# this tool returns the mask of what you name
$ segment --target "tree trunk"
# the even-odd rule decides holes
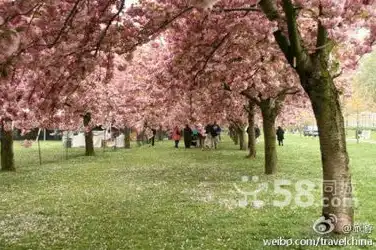
[[[129,149],[130,147],[130,141],[131,129],[129,127],[125,127],[124,132],[124,148]]]
[[[343,233],[343,229],[345,225],[352,225],[354,212],[352,205],[352,196],[351,175],[349,169],[349,160],[346,145],[344,122],[339,99],[339,94],[328,71],[324,69],[323,73],[313,74],[320,77],[317,79],[312,78],[308,79],[308,84],[302,83],[311,100],[313,109],[317,123],[319,134],[322,164],[323,170],[323,198],[324,204],[322,213],[325,217],[329,218],[331,214],[336,216],[337,220],[334,231],[338,233]]]
[[[265,174],[275,174],[277,171],[277,161],[276,140],[276,135],[275,124],[276,116],[275,111],[270,105],[270,101],[266,101],[260,105],[263,120],[264,140],[265,162]]]
[[[251,158],[255,158],[256,156],[256,146],[255,127],[255,104],[251,101],[249,101],[248,120],[248,143],[249,153],[248,157]]]
[[[246,133],[244,127],[239,126],[237,129],[237,132],[239,140],[239,146],[240,150],[247,150],[246,141]]]
[[[327,219],[336,215],[336,220],[334,232],[343,234],[344,225],[351,228],[353,220],[352,195],[351,176],[349,169],[349,160],[346,146],[344,122],[339,99],[339,93],[335,86],[329,69],[330,55],[334,47],[334,43],[328,38],[328,33],[326,29],[322,24],[320,20],[318,21],[317,40],[315,46],[317,49],[314,54],[308,54],[298,27],[296,9],[291,1],[283,1],[284,17],[286,21],[289,38],[289,42],[280,30],[274,32],[275,39],[289,62],[296,70],[300,78],[301,84],[310,98],[315,116],[319,132],[321,154],[323,173],[323,195],[324,203],[322,213]],[[260,1],[261,8],[269,20],[273,21],[279,18],[274,5],[274,1]]]
[[[13,139],[12,130],[6,130],[5,125],[4,127],[4,122],[8,122],[9,123],[11,121],[4,121],[3,123],[2,121],[1,132],[1,170],[4,171],[15,171],[14,159],[13,144]]]
[[[229,134],[234,143],[234,145],[238,145],[238,138],[239,140],[237,130],[234,126],[235,125],[230,125],[229,128]]]
[[[91,120],[91,115],[90,113],[86,113],[84,116],[85,137],[85,155],[87,156],[91,156],[95,155],[94,149],[93,138],[93,134],[92,130],[89,126],[89,124]]]
[[[237,131],[233,136],[234,145],[239,145],[239,138],[237,134]]]
[[[164,135],[163,133],[162,126],[160,126],[157,133],[158,137],[157,135],[159,141],[163,141],[163,136],[164,138],[163,134]]]

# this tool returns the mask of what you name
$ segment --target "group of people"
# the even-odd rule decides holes
[[[210,149],[212,148],[217,149],[218,144],[221,139],[220,134],[221,136],[221,129],[219,125],[215,122],[211,124],[208,124],[204,127],[200,124],[193,126],[186,125],[182,131],[177,125],[172,132],[172,138],[175,144],[175,148],[178,148],[181,138],[183,138],[185,148],[189,148],[193,146],[196,147],[200,147],[203,149]],[[276,131],[276,133],[279,146],[283,146],[284,136],[285,131],[279,125]],[[256,125],[254,129],[255,131],[255,135],[256,139],[262,134],[258,126]],[[247,132],[248,133],[250,132],[248,127]]]
[[[219,125],[215,122],[211,124],[209,124],[204,127],[200,124],[191,127],[187,123],[183,131],[177,126],[174,129],[172,133],[172,138],[175,143],[175,148],[179,148],[179,143],[183,135],[185,148],[189,148],[192,146],[204,148],[208,149],[212,148],[216,149],[219,141],[220,141],[220,137],[221,129]]]
[[[214,123],[208,124],[204,127],[200,124],[195,125],[191,126],[187,124],[182,131],[177,125],[173,130],[171,136],[175,143],[175,148],[178,148],[180,140],[183,138],[185,148],[196,147],[200,147],[203,149],[210,149],[212,148],[217,149],[218,144],[221,140],[221,128],[216,122],[212,122]],[[157,132],[157,130],[149,126],[145,125],[144,129],[141,133],[137,133],[137,138],[136,138],[138,145],[141,145],[141,142],[145,141],[152,146],[156,145],[155,144],[155,139]],[[283,146],[284,136],[285,131],[283,130],[281,126],[278,126],[276,133],[279,146]],[[261,134],[261,132],[257,124],[254,128],[255,136],[256,140]],[[248,127],[247,132],[249,135],[250,131],[250,127]],[[250,145],[250,141],[248,141],[248,148]],[[113,129],[114,131],[117,129]]]

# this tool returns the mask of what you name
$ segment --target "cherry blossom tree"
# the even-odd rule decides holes
[[[33,103],[31,108],[27,108],[30,115],[36,112],[47,114],[51,113],[62,105],[55,100],[61,100],[63,94],[70,96],[82,82],[96,69],[96,65],[106,61],[100,55],[108,53],[128,54],[135,50],[137,46],[150,40],[152,35],[161,32],[169,22],[174,20],[174,17],[166,16],[164,12],[154,12],[161,16],[152,22],[150,22],[138,12],[136,8],[130,8],[129,1],[123,0],[114,1],[110,0],[92,1],[75,0],[57,1],[48,1],[34,0],[28,1],[14,0],[5,0],[0,2],[0,67],[0,86],[14,86],[15,79],[22,78],[28,87],[22,86],[30,91],[29,97],[22,98],[19,102]],[[8,92],[14,93],[14,87],[5,89]],[[2,121],[12,119],[6,116],[1,116]],[[8,99],[3,99],[3,103],[11,104]],[[2,154],[11,157],[12,152]],[[10,166],[5,169],[15,169]],[[7,149],[13,149],[10,145]]]
[[[376,33],[376,1],[337,1],[333,0],[323,1],[261,0],[247,2],[246,7],[244,1],[190,1],[204,13],[222,13],[222,18],[218,16],[218,23],[230,12],[239,12],[254,16],[249,27],[257,35],[259,30],[269,29],[272,33],[278,46],[288,62],[298,75],[302,86],[310,99],[320,133],[320,144],[324,176],[323,193],[326,202],[322,210],[323,216],[336,215],[338,219],[334,231],[340,233],[344,225],[352,224],[353,212],[352,206],[347,205],[352,198],[351,189],[351,178],[349,170],[349,160],[346,147],[343,117],[339,100],[338,84],[335,79],[340,72],[341,68],[355,67],[360,57],[365,53],[370,52]],[[182,1],[171,2],[163,1],[165,5],[170,4],[169,8],[182,8]],[[325,186],[329,182],[335,182],[339,196]],[[332,202],[333,198],[338,198],[343,201],[341,206],[334,207]],[[236,19],[220,27],[227,27],[240,19]],[[200,16],[194,13],[190,17],[194,19]]]
[[[249,25],[253,25],[252,18],[241,15],[241,19],[225,27],[229,20],[225,18],[218,20],[218,15],[208,16],[196,12],[197,16],[201,15],[204,20],[198,19],[190,20],[188,29],[200,31],[195,33],[194,38],[181,27],[185,22],[175,25],[175,31],[170,30],[166,38],[172,45],[174,53],[173,65],[171,73],[175,78],[181,81],[182,89],[199,89],[214,92],[220,92],[224,82],[228,89],[236,93],[232,98],[242,99],[240,107],[242,111],[245,104],[244,99],[239,97],[241,95],[246,96],[252,104],[249,109],[249,124],[254,127],[252,106],[257,105],[262,109],[265,141],[265,173],[270,174],[275,173],[277,168],[277,159],[275,143],[275,121],[287,95],[295,94],[302,91],[297,80],[297,76],[291,68],[276,44],[269,29],[257,30],[263,34],[255,38],[253,32],[249,32]],[[239,136],[239,144],[241,149],[246,149],[245,143],[245,130],[248,121],[239,117],[241,122],[234,118],[230,119]],[[255,156],[255,138],[253,129],[249,129],[250,145],[250,157]],[[225,102],[224,98],[217,100],[217,106]],[[295,104],[297,105],[302,98],[295,98]],[[237,105],[233,107],[240,109]],[[299,96],[304,99],[304,95]]]
[[[2,100],[6,107],[1,115],[3,131],[7,131],[10,123],[25,114],[52,113],[56,106],[61,108],[60,96],[69,96],[76,91],[77,86],[92,76],[98,65],[108,63],[107,53],[128,54],[138,47],[162,34],[170,45],[166,60],[162,60],[163,64],[145,65],[138,63],[128,77],[124,89],[136,94],[125,99],[121,108],[112,107],[132,123],[141,128],[145,123],[159,125],[161,120],[160,114],[167,111],[169,117],[162,122],[167,123],[194,121],[195,116],[214,120],[213,114],[226,109],[220,108],[210,114],[206,113],[206,102],[211,107],[222,94],[218,89],[225,82],[234,93],[235,101],[234,107],[244,106],[244,102],[236,99],[239,92],[261,108],[267,137],[272,139],[274,122],[284,100],[291,104],[297,101],[286,97],[302,88],[310,100],[319,130],[323,172],[323,194],[325,203],[322,212],[327,218],[332,213],[338,218],[334,231],[340,233],[344,226],[353,224],[353,208],[347,204],[352,199],[349,160],[346,147],[344,121],[339,98],[343,89],[347,88],[346,81],[341,81],[339,77],[342,72],[356,67],[360,58],[371,50],[375,40],[376,30],[376,0],[337,1],[333,0],[304,1],[298,0],[254,0],[250,1],[208,0],[143,0],[127,9],[125,0],[117,1],[104,0],[96,1],[73,0],[59,1],[15,1],[5,0],[0,2],[0,84],[8,93]],[[267,173],[274,173],[276,163],[270,140],[266,140],[265,147],[270,162],[266,164]],[[14,82],[24,94],[19,98],[12,90]],[[326,188],[329,182],[336,182],[336,190]],[[342,201],[341,206],[335,206],[333,200],[338,198]],[[148,66],[156,72],[137,70]],[[18,106],[11,105],[14,96]],[[137,80],[131,78],[136,74],[140,74]],[[189,115],[182,116],[178,116],[180,111]],[[27,99],[26,89],[31,93]],[[171,112],[173,106],[178,112]],[[160,97],[161,103],[153,95]],[[162,73],[158,69],[167,69]],[[129,104],[138,104],[134,108]]]
[[[349,161],[346,146],[344,124],[339,98],[339,92],[334,80],[336,76],[335,57],[342,62],[342,67],[354,66],[361,55],[370,51],[376,34],[375,22],[376,12],[376,1],[297,1],[285,0],[279,1],[261,0],[258,4],[269,21],[277,23],[278,27],[274,33],[275,39],[286,58],[299,76],[301,84],[311,101],[319,130],[322,160],[324,176],[323,193],[326,202],[323,207],[323,215],[328,216],[332,214],[336,215],[338,220],[335,226],[335,232],[342,233],[343,226],[352,224],[353,214],[353,207],[348,205],[353,195],[348,191],[351,186],[351,178],[348,165]],[[359,25],[367,34],[363,39],[359,39],[354,35],[360,31]],[[336,184],[336,191],[328,191],[326,185],[333,180]],[[341,206],[334,206],[332,202],[333,198],[340,198],[342,202]]]

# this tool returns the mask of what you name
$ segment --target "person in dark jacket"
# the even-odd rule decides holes
[[[259,128],[257,124],[255,127],[255,138],[258,139],[256,138],[260,137],[261,133]]]
[[[259,138],[261,133],[259,128],[257,124],[254,128],[255,137],[256,143],[258,138],[258,136]],[[246,132],[247,132],[249,136],[250,133],[250,129],[252,128],[248,127]],[[251,143],[249,139],[248,142],[248,148],[250,148]]]
[[[185,148],[190,148],[192,140],[192,130],[187,123],[186,127],[185,127],[183,132],[184,136],[184,140]]]
[[[261,134],[261,132],[257,124],[254,128],[255,138],[256,140]],[[249,134],[250,132],[250,127],[248,127],[246,132]]]
[[[156,131],[157,133],[156,129],[153,128],[152,130],[153,136],[151,139],[151,145],[154,146],[155,142]]]
[[[278,128],[276,132],[278,143],[279,146],[283,146],[284,134],[285,133],[283,129],[279,126],[278,127]]]
[[[204,143],[206,145],[203,147],[210,149],[214,147],[212,135],[213,125],[211,124],[207,124],[205,127],[205,135],[206,135]]]

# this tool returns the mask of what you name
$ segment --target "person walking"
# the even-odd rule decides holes
[[[276,132],[278,143],[279,146],[283,146],[284,134],[285,133],[283,129],[279,126],[278,127],[278,128]]]
[[[192,137],[192,130],[189,126],[187,123],[184,129],[184,140],[185,148],[189,148],[191,147]]]
[[[191,146],[198,147],[199,133],[197,128],[198,127],[194,125],[192,129],[192,135]]]
[[[199,142],[199,146],[202,148],[204,148],[204,143],[206,136],[205,130],[203,126],[201,126],[203,125],[199,123],[197,126],[198,134]]]
[[[217,123],[215,122],[214,121],[211,132],[213,143],[214,148],[217,149],[217,145],[219,141],[219,135],[221,131],[221,129]]]
[[[205,145],[204,147],[208,149],[211,149],[213,146],[213,140],[212,136],[213,126],[211,124],[207,124],[205,128],[205,132],[206,136],[204,143]]]
[[[156,129],[152,128],[151,131],[152,129],[152,133],[153,135],[151,139],[151,145],[154,146],[155,142],[156,131],[157,133]]]
[[[145,135],[147,144],[150,144],[152,141],[153,136],[153,132],[151,128],[150,127],[146,127],[145,130]]]
[[[177,127],[179,126],[176,126],[173,131],[172,136],[173,141],[174,139],[175,144],[175,148],[179,148],[178,147],[181,137],[181,132],[179,128]]]

